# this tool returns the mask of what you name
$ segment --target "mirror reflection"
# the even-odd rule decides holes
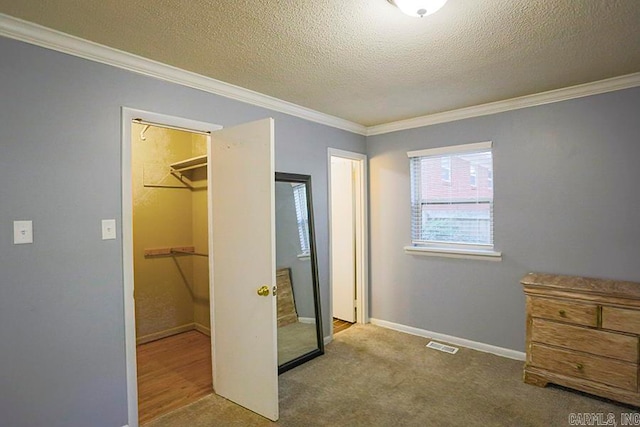
[[[310,197],[310,176],[304,175],[277,173],[275,186],[276,216],[276,267],[278,330],[278,361],[280,373],[300,364],[323,353],[322,333],[318,291],[313,222]]]

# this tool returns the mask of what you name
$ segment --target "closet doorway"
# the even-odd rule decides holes
[[[125,347],[127,375],[128,426],[136,427],[147,419],[139,402],[146,398],[142,386],[138,387],[138,364],[164,353],[153,346],[174,339],[181,341],[167,346],[177,350],[175,366],[181,366],[189,351],[199,360],[211,361],[193,376],[204,394],[212,392],[274,421],[278,419],[278,386],[276,298],[270,287],[275,285],[275,221],[274,120],[269,118],[222,129],[218,125],[122,107],[122,229]],[[178,160],[164,154],[184,149],[163,149],[151,144],[152,160],[139,162],[134,150],[136,142],[151,143],[152,136],[162,139],[168,128],[192,143]],[[148,274],[162,291],[158,297],[143,296],[140,282],[148,280]],[[161,405],[165,405],[174,398],[164,393],[170,388],[165,384],[155,387],[154,393],[162,393],[166,399]],[[137,243],[134,234],[146,229],[152,237],[147,241]],[[199,155],[200,149],[194,141],[199,135],[206,139],[206,155]],[[171,213],[168,207],[157,203],[156,198],[170,198],[177,212]],[[177,200],[157,191],[181,192],[190,197]],[[200,259],[205,260],[209,272],[198,271],[195,265]],[[155,262],[152,268],[136,267],[136,260]],[[205,196],[206,212],[197,209],[200,194]],[[190,241],[169,241],[173,235],[190,236]],[[205,287],[198,286],[199,275],[209,276]],[[180,287],[167,285],[170,276],[177,277]],[[144,308],[139,299],[150,299],[152,304]],[[135,184],[149,191],[136,194]],[[184,218],[191,219],[191,224],[176,224]],[[171,231],[167,227],[179,227],[180,231]],[[141,177],[136,170],[142,162]]]
[[[208,246],[207,165],[208,134],[165,127],[139,120],[132,123],[132,160],[134,288],[136,327],[138,399],[139,422],[142,424],[213,393],[212,378]]]
[[[330,268],[332,328],[332,334],[344,330],[354,323],[368,323],[368,304],[367,279],[368,271],[367,246],[367,189],[366,180],[367,174],[366,155],[329,148],[328,153],[329,181],[330,229]]]

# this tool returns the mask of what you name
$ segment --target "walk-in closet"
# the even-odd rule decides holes
[[[207,135],[133,121],[132,133],[133,255],[139,420],[141,424],[212,393],[208,243],[207,180]]]

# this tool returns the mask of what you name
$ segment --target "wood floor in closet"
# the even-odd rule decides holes
[[[164,414],[193,402],[213,392],[212,385],[211,348],[209,337],[199,332],[194,330],[137,346],[139,422],[143,424]]]

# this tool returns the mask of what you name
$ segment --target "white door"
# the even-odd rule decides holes
[[[352,160],[336,157],[331,157],[331,261],[332,305],[333,317],[355,323],[356,250],[355,241],[355,211],[353,171],[353,164]]]
[[[209,156],[210,204],[212,237],[210,241],[212,293],[212,343],[213,385],[216,393],[271,420],[278,420],[278,394],[276,300],[273,296],[275,281],[274,129],[272,119],[266,119],[212,132]],[[259,296],[257,290],[265,285],[269,296]]]

